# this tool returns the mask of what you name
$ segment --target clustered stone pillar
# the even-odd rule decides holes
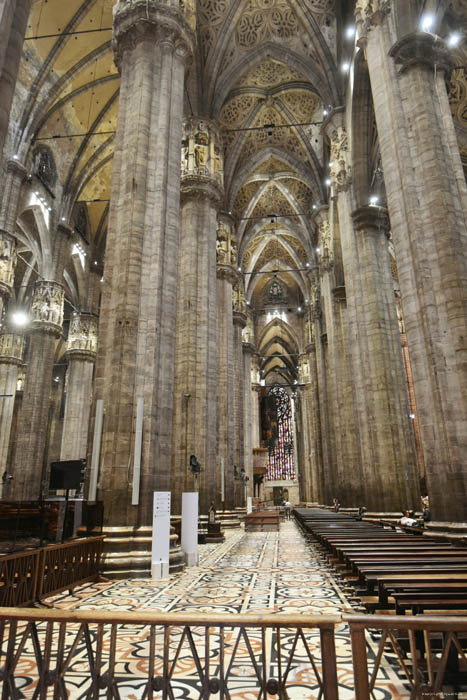
[[[343,109],[337,109],[330,115],[325,126],[331,142],[331,171],[333,195],[337,198],[346,293],[347,319],[347,339],[350,350],[353,395],[346,399],[353,405],[357,420],[358,448],[356,470],[360,477],[360,489],[351,493],[354,504],[359,499],[370,510],[400,510],[402,504],[416,505],[416,488],[414,474],[414,457],[411,449],[401,350],[397,345],[397,317],[391,279],[391,271],[386,236],[387,227],[381,225],[383,219],[369,216],[373,210],[369,207],[351,215],[351,175],[347,138]],[[347,481],[347,489],[355,486]]]
[[[299,383],[304,385],[301,390],[303,423],[304,473],[301,478],[304,482],[302,489],[303,499],[307,502],[320,502],[323,471],[321,441],[320,404],[316,358],[316,343],[311,322],[308,318],[305,327],[305,353],[300,357],[299,372]]]
[[[20,413],[13,471],[14,481],[11,488],[14,499],[37,500],[43,492],[47,473],[44,458],[48,429],[49,404],[57,339],[61,336],[63,316],[64,290],[62,283],[54,281],[40,280],[35,283],[30,313],[30,326],[26,373],[22,405]]]
[[[253,341],[252,326],[251,319],[247,318],[247,325],[243,331],[242,337],[243,361],[243,408],[244,430],[244,468],[249,480],[247,488],[247,496],[252,496],[254,480],[253,465],[252,423],[253,419],[252,392],[251,380],[252,362],[252,357],[255,351]]]
[[[411,435],[407,388],[401,347],[387,237],[389,226],[386,210],[373,206],[366,206],[351,213],[355,229],[355,240],[359,255],[359,263],[362,287],[362,298],[359,305],[368,356],[369,381],[366,402],[366,412],[372,423],[372,462],[381,479],[382,491],[377,497],[382,509],[396,511],[402,502],[417,505],[418,483],[416,472],[415,446]]]
[[[0,476],[6,478],[0,482],[0,496],[9,497],[12,485],[7,473],[7,464],[16,391],[18,375],[18,367],[23,364],[24,342],[24,336],[7,331],[0,335],[0,455]]]
[[[234,337],[232,291],[233,285],[238,281],[237,262],[237,244],[234,234],[234,222],[227,214],[220,214],[217,235],[217,315],[218,377],[217,400],[218,411],[217,420],[217,428],[219,458],[224,464],[225,504],[230,509],[235,507],[234,491],[235,487],[234,475],[235,439],[235,420],[234,405],[235,401],[234,378]]]
[[[434,34],[417,31],[420,4],[413,0],[393,0],[382,5],[366,2],[359,2],[360,44],[365,46],[380,144],[386,191],[414,384],[432,514],[436,520],[467,521],[467,324],[467,227],[466,222],[467,190],[445,84],[445,76],[451,65],[449,53],[442,39]]]
[[[9,116],[23,47],[23,43],[32,0],[4,0],[0,8],[0,160],[4,147],[8,126]]]
[[[63,460],[87,458],[88,432],[90,416],[94,368],[97,346],[97,318],[94,314],[80,313],[72,316],[67,343],[66,358],[68,362],[66,398],[60,457]]]
[[[239,279],[233,290],[233,321],[234,327],[233,331],[234,349],[234,434],[235,438],[234,447],[234,462],[237,467],[238,471],[245,469],[245,462],[244,449],[245,441],[244,436],[245,428],[243,399],[245,378],[244,373],[243,350],[243,331],[246,327],[247,323],[246,306],[243,290],[243,283]],[[237,485],[235,496],[235,501],[236,505],[243,505],[245,486],[242,482],[239,488]]]
[[[195,455],[201,465],[201,472],[197,477],[200,494],[200,511],[206,514],[211,502],[219,503],[220,481],[216,434],[217,403],[216,294],[216,250],[217,214],[223,191],[221,145],[217,126],[209,120],[191,117],[184,124],[182,144],[181,219],[181,233],[179,253],[179,279],[177,303],[177,320],[175,366],[173,453],[172,486],[174,513],[181,513],[181,492],[195,489],[193,474],[189,466],[189,455]]]
[[[178,268],[180,187],[180,160],[185,72],[188,59],[192,52],[194,36],[181,9],[156,0],[119,1],[114,9],[114,53],[121,76],[118,118],[113,170],[96,376],[96,398],[103,400],[105,414],[102,441],[99,495],[104,501],[104,521],[106,525],[136,527],[151,524],[154,490],[170,491],[172,451],[176,303]],[[137,503],[132,506],[134,448],[138,399],[143,399],[143,421],[140,481],[136,496]]]

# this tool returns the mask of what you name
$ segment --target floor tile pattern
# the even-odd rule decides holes
[[[103,582],[75,591],[75,595],[60,595],[47,601],[56,608],[88,610],[243,613],[288,613],[308,615],[337,614],[351,609],[343,591],[323,562],[319,549],[305,539],[293,520],[281,524],[280,532],[246,533],[242,530],[228,532],[225,543],[200,546],[200,564],[164,581],[154,582],[149,579]],[[127,625],[118,634],[118,660],[117,669],[119,698],[138,700],[143,697],[143,681],[138,681],[138,676],[147,672],[148,629]],[[294,661],[289,674],[287,688],[291,700],[319,698],[319,687],[304,645],[300,640],[294,651]],[[258,698],[258,690],[246,645],[243,639],[234,658],[229,686],[231,700],[252,700]],[[350,644],[348,630],[343,624],[336,631],[339,697],[344,700],[354,697]],[[179,660],[183,673],[174,685],[174,699],[200,698],[198,675],[191,650],[186,639]],[[83,653],[75,657],[67,678],[67,688],[70,698],[84,698],[89,678],[83,642]],[[374,700],[385,700],[409,697],[408,692],[389,665],[384,663]],[[17,671],[17,683],[22,698],[33,698],[35,686],[31,651],[30,661],[24,654]],[[271,633],[266,632],[266,661],[270,678],[277,678],[277,651]],[[320,674],[319,632],[311,630],[305,634],[310,652],[317,651],[317,669]],[[232,656],[239,630],[225,631],[226,654]],[[261,657],[261,634],[250,632],[248,637],[256,656]],[[294,634],[285,632],[282,637],[282,652],[289,653],[293,647]],[[193,636],[197,648],[204,648],[203,630],[195,628]],[[180,634],[172,641],[173,653],[180,638]],[[40,641],[45,637],[44,625],[39,631]],[[67,644],[70,648],[74,638],[70,631]],[[211,678],[220,670],[211,668]],[[163,669],[155,668],[155,675]]]

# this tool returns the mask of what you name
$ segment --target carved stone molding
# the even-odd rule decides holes
[[[398,72],[401,74],[416,66],[425,66],[431,70],[435,67],[438,72],[450,72],[454,66],[454,62],[443,40],[439,37],[426,32],[414,32],[407,35],[400,40],[390,49],[389,54],[400,67]]]
[[[21,334],[4,332],[0,334],[0,363],[5,364],[12,364],[19,365],[23,364],[24,350],[24,336]]]
[[[126,0],[121,0],[114,6],[113,35],[112,44],[116,64],[119,69],[125,52],[132,49],[141,41],[150,40],[157,44],[163,43],[171,47],[186,65],[193,53],[194,41],[194,32],[187,22],[186,17],[181,7],[163,0],[132,0],[131,4]]]
[[[389,237],[390,227],[390,223],[387,209],[383,207],[373,206],[368,205],[353,211],[351,214],[356,230],[362,230],[378,232],[382,232]]]
[[[30,311],[31,319],[31,331],[37,331],[51,333],[59,337],[62,331],[64,294],[64,289],[63,285],[54,281],[40,280],[35,283],[34,293]]]

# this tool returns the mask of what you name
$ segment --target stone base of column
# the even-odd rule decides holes
[[[220,523],[223,529],[240,528],[241,524],[238,513],[236,508],[236,510],[232,510],[216,511],[216,518]],[[200,525],[205,526],[207,525],[208,516],[206,514],[205,516],[201,515],[199,519]]]
[[[102,533],[106,537],[102,562],[102,573],[105,577],[120,579],[138,577],[151,577],[152,528],[148,526],[134,528],[135,527],[104,527]],[[171,527],[170,542],[169,569],[170,574],[181,572],[185,567],[185,559],[173,527]]]
[[[221,543],[225,541],[224,533],[221,528],[221,522],[216,522],[214,523],[208,523],[208,529],[206,537],[206,543]]]

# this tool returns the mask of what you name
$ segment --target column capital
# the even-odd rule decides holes
[[[97,316],[91,313],[77,313],[72,316],[70,326],[67,343],[67,350],[66,354],[68,358],[95,361],[97,349],[98,325],[98,320]]]
[[[351,183],[351,169],[348,145],[348,137],[345,125],[345,107],[339,106],[332,111],[323,123],[322,130],[330,140],[330,175],[334,192],[337,194],[342,191],[346,191]]]
[[[414,32],[407,35],[394,44],[388,53],[399,67],[399,73],[401,74],[416,66],[424,66],[432,70],[436,66],[436,70],[440,72],[449,72],[455,64],[443,40],[438,36],[425,32]]]
[[[31,332],[36,331],[50,333],[59,337],[62,331],[64,292],[64,288],[62,284],[55,281],[39,280],[35,284],[33,298],[30,311],[31,315]]]
[[[226,264],[219,264],[218,262],[216,269],[216,274],[218,279],[225,280],[229,282],[233,285],[239,280],[240,273],[230,265]]]
[[[0,296],[8,300],[12,291],[14,280],[14,275],[17,261],[16,246],[16,238],[8,232],[0,228]]]
[[[357,30],[357,46],[364,47],[367,43],[367,33],[373,28],[381,23],[385,15],[390,12],[391,4],[391,0],[357,0],[355,7],[355,18]]]
[[[119,69],[125,52],[134,48],[138,43],[149,39],[156,43],[169,45],[177,53],[184,63],[188,64],[189,57],[193,54],[194,40],[194,31],[190,26],[179,4],[166,0],[132,0],[130,4],[127,0],[121,0],[114,6],[113,33],[112,42],[116,64]]]
[[[245,313],[241,311],[235,310],[233,312],[233,325],[239,327],[243,329],[247,324],[247,317]]]
[[[191,174],[183,177],[181,183],[181,199],[182,203],[190,199],[208,199],[217,209],[223,200],[223,191],[220,185],[208,176]]]
[[[256,346],[249,342],[243,341],[242,344],[243,352],[250,355],[253,355],[258,352]]]
[[[332,291],[334,302],[337,304],[341,304],[345,305],[346,303],[346,289],[344,285],[340,286],[334,287]]]
[[[221,134],[217,122],[201,117],[192,116],[184,120],[181,150],[181,178],[182,196],[186,187],[195,186],[198,181],[203,184],[203,189],[208,182],[216,192],[216,205],[220,204],[223,196],[223,150]]]
[[[0,334],[0,364],[8,364],[21,365],[23,364],[24,350],[24,338],[23,334],[8,332],[8,331]]]
[[[357,230],[372,230],[376,232],[384,232],[388,237],[390,229],[390,223],[387,209],[379,206],[368,205],[352,211],[351,215],[354,225]]]
[[[313,213],[312,218],[316,223],[318,232],[317,239],[317,245],[318,247],[317,254],[319,266],[319,272],[321,276],[326,272],[330,272],[333,268],[334,264],[332,243],[331,236],[331,229],[329,219],[329,207],[327,206],[322,206]]]

